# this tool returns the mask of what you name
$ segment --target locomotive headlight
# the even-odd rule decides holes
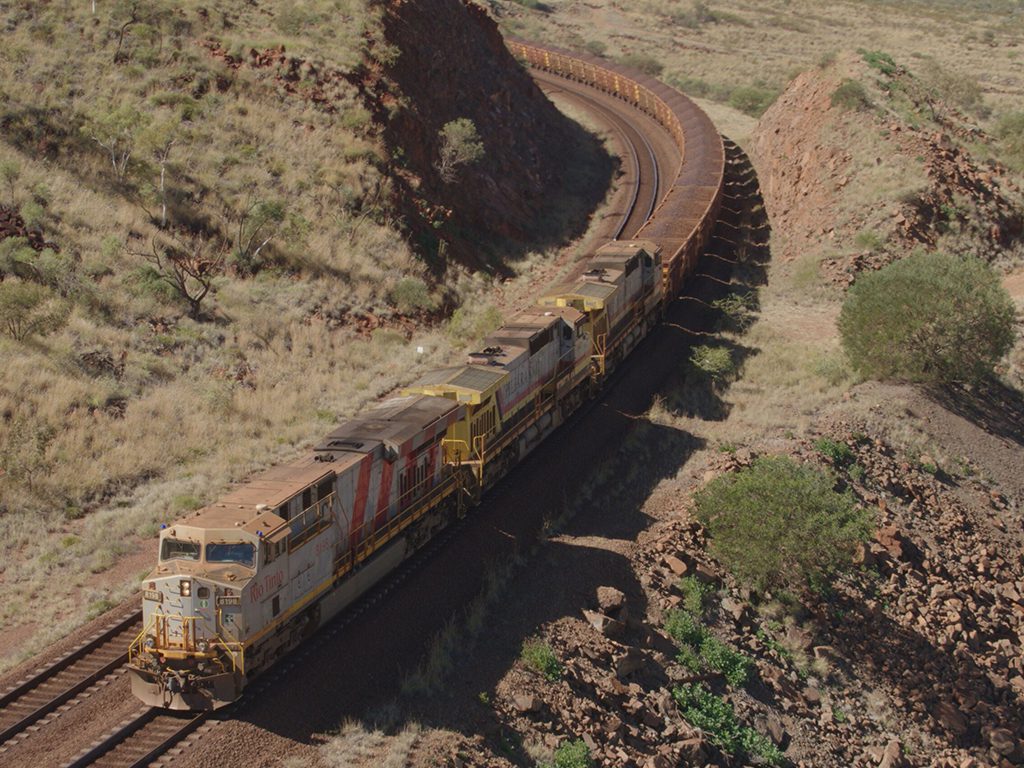
[[[207,652],[209,645],[206,640],[198,640],[197,647],[200,652],[203,653]]]
[[[190,579],[181,579],[179,583],[179,587],[180,595],[186,597],[191,596],[191,591],[192,583]]]
[[[144,647],[149,650],[155,649],[155,639],[152,635],[145,637],[144,643]]]

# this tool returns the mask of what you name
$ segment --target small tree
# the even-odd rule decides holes
[[[120,182],[124,180],[130,160],[134,152],[139,134],[149,124],[149,118],[129,103],[114,107],[103,107],[95,109],[87,115],[82,131],[108,153],[116,179]]]
[[[160,228],[167,228],[167,189],[166,185],[167,171],[172,153],[180,138],[179,134],[181,127],[180,120],[169,119],[161,121],[151,125],[141,134],[140,141],[141,146],[157,165],[159,169],[159,178],[157,190],[161,209],[160,218]]]
[[[879,271],[862,275],[850,290],[839,317],[839,326],[843,345],[855,369],[870,377],[930,383],[945,383],[980,380],[991,373],[995,364],[1011,349],[1015,339],[1015,308],[995,272],[981,260],[933,253],[915,255],[896,262]]]
[[[10,160],[0,161],[0,182],[7,186],[10,197],[9,198],[9,203],[14,204],[16,196],[16,186],[21,174],[21,170],[20,166],[16,161]]]
[[[279,200],[258,198],[251,189],[242,204],[236,208],[228,207],[223,216],[228,230],[233,232],[234,244],[232,259],[235,269],[242,274],[252,274],[258,271],[260,253],[289,226],[290,221],[285,203]]]
[[[469,118],[460,118],[446,123],[439,133],[440,144],[439,157],[435,166],[444,183],[451,183],[456,180],[461,167],[479,162],[485,156],[485,150],[474,123]]]
[[[202,302],[210,292],[214,279],[224,272],[224,250],[220,244],[201,234],[183,233],[172,233],[168,238],[152,237],[149,251],[136,251],[132,253],[147,260],[158,278],[173,289],[175,293],[188,304],[190,317],[199,318]]]
[[[867,539],[871,530],[871,519],[867,511],[858,508],[850,494],[835,492],[833,477],[813,467],[798,464],[788,457],[762,457],[740,472],[718,476],[695,496],[695,514],[711,533],[711,552],[731,569],[739,579],[759,589],[784,588],[798,591],[815,584],[851,563],[855,544]]]
[[[995,132],[1001,143],[1005,156],[1005,160],[1020,170],[1024,170],[1024,110],[1004,115],[999,121]]]
[[[0,331],[18,341],[22,341],[34,335],[44,335],[60,328],[66,321],[66,313],[56,300],[51,291],[43,286],[31,283],[7,280],[0,284]]]

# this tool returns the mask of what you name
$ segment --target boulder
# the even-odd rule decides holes
[[[1018,751],[1019,741],[1012,732],[1005,728],[994,728],[989,732],[988,737],[989,743],[995,752],[1004,757],[1011,757]]]
[[[513,704],[516,710],[522,713],[535,712],[541,708],[542,703],[538,697],[528,694],[515,694],[513,697]]]
[[[896,740],[891,740],[885,748],[878,764],[878,768],[902,768],[905,764],[900,743]]]
[[[592,611],[584,609],[583,612],[584,618],[597,630],[607,637],[616,637],[622,634],[625,629],[625,625],[621,622],[608,616]]]
[[[947,730],[957,736],[962,736],[967,732],[968,726],[968,721],[962,712],[953,704],[949,702],[939,702],[932,710],[932,716]]]
[[[605,614],[614,615],[624,607],[626,603],[626,599],[623,592],[613,587],[607,586],[601,586],[597,588],[597,599],[599,607]]]
[[[620,679],[627,677],[645,666],[646,660],[643,654],[637,650],[632,648],[614,660],[614,667],[616,676]]]
[[[664,558],[664,565],[674,574],[678,576],[682,576],[686,574],[689,569],[685,562],[673,555],[669,555]]]

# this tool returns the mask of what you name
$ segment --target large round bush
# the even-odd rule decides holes
[[[998,361],[1011,349],[1015,338],[1015,308],[995,271],[978,259],[929,253],[910,256],[875,272],[862,275],[849,291],[838,322],[842,343],[856,371],[873,378],[932,383],[976,381],[990,374]]]

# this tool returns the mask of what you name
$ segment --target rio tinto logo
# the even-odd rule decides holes
[[[283,570],[265,576],[261,582],[255,582],[251,588],[251,596],[253,601],[259,601],[264,595],[268,595],[274,593],[282,586],[284,578]]]

